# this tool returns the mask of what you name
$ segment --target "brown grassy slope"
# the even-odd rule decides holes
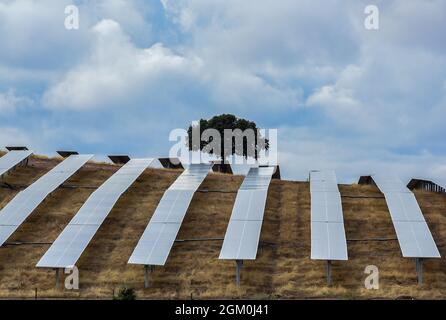
[[[150,289],[143,289],[143,267],[127,265],[127,261],[164,191],[180,173],[179,171],[150,169],[145,172],[120,200],[108,217],[78,262],[81,289],[77,293],[54,289],[54,272],[33,267],[50,245],[7,246],[0,248],[0,297],[32,297],[37,286],[41,297],[111,298],[113,290],[124,284],[134,287],[139,298],[206,298],[396,298],[400,296],[411,296],[419,298],[446,298],[446,267],[443,259],[426,261],[424,271],[425,283],[421,289],[416,286],[415,264],[412,260],[402,258],[384,198],[375,187],[348,185],[341,186],[350,261],[333,263],[333,286],[327,289],[324,262],[310,260],[310,208],[309,185],[303,182],[273,181],[269,191],[257,260],[246,261],[242,271],[241,288],[234,286],[235,262],[218,260],[219,252],[229,219],[237,190],[243,177],[218,174],[210,174],[200,189],[232,191],[225,193],[196,193],[177,239],[218,238],[213,240],[175,243],[166,266],[155,269]],[[34,213],[10,240],[53,241],[93,190],[89,189],[59,189]],[[445,255],[446,196],[427,192],[417,192],[416,194],[441,253]],[[73,184],[98,185],[116,170],[115,166],[89,165],[74,177]],[[376,265],[380,271],[380,290],[364,290],[364,268],[370,264]],[[41,167],[19,168],[9,179],[25,184],[41,174]],[[0,201],[4,204],[12,192],[1,188]],[[384,237],[387,241],[375,241]]]

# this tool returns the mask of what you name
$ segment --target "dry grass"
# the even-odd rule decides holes
[[[446,266],[444,260],[427,260],[424,265],[425,282],[421,289],[417,287],[414,261],[402,258],[396,237],[384,199],[376,188],[368,186],[342,185],[340,189],[343,199],[346,232],[348,240],[349,261],[333,263],[333,286],[328,288],[326,284],[324,262],[310,260],[310,203],[309,184],[304,182],[273,181],[270,187],[258,255],[256,261],[246,261],[242,271],[242,281],[240,289],[234,285],[235,263],[231,261],[218,261],[222,240],[175,243],[166,266],[156,269],[149,289],[143,289],[143,267],[128,265],[127,261],[164,191],[181,172],[173,170],[150,169],[146,171],[119,201],[89,245],[79,261],[81,290],[74,292],[54,289],[54,271],[34,268],[36,263],[48,248],[49,244],[10,246],[0,247],[0,298],[21,297],[33,298],[36,287],[41,298],[111,298],[113,291],[125,284],[135,288],[138,297],[171,299],[186,298],[258,298],[262,299],[325,298],[397,298],[403,296],[418,298],[446,298]],[[237,191],[243,177],[211,173],[200,188],[233,191],[229,193],[196,193],[177,239],[206,238],[223,238]],[[89,188],[68,189],[60,187],[30,216],[9,241],[52,242],[94,190]],[[446,196],[427,192],[415,192],[442,255],[446,256]],[[29,167],[20,167],[5,179],[10,183],[28,185],[60,160],[32,157]],[[101,164],[88,164],[66,183],[87,186],[98,186],[117,170],[117,166]],[[371,264],[378,266],[380,271],[380,290],[364,290],[365,267]],[[0,207],[5,205],[18,191],[0,188]],[[386,241],[372,241],[376,238],[390,238]]]

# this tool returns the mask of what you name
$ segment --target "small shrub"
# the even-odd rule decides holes
[[[134,300],[136,299],[136,295],[134,289],[126,286],[123,286],[119,291],[117,296],[112,298],[115,300]]]

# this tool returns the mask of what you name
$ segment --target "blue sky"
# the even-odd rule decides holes
[[[310,169],[326,168],[335,169],[341,182],[353,182],[359,175],[393,169],[404,179],[417,176],[446,181],[446,39],[446,2],[439,0],[384,1],[286,0],[237,1],[233,0],[146,1],[100,0],[93,1],[33,0],[0,0],[0,147],[10,144],[26,144],[38,153],[53,154],[56,149],[71,149],[99,154],[126,153],[136,156],[166,155],[172,145],[167,138],[173,128],[186,128],[191,121],[222,113],[231,113],[254,120],[263,128],[277,128],[279,132],[279,159],[284,177],[290,179],[305,179]],[[371,3],[380,8],[380,29],[371,31],[364,28],[364,8]],[[65,30],[65,6],[73,3],[80,9],[80,30]]]

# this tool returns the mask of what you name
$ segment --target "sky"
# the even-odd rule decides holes
[[[343,0],[258,0],[254,1],[216,0],[90,0],[0,0],[0,148],[9,145],[27,145],[37,153],[52,155],[55,150],[66,149],[103,155],[121,152],[135,157],[167,155],[174,142],[169,141],[169,133],[176,128],[187,128],[192,121],[223,113],[231,113],[256,122],[260,128],[278,129],[278,158],[283,179],[306,180],[310,169],[335,169],[340,183],[352,183],[361,175],[394,170],[404,181],[414,177],[429,178],[446,184],[446,1],[440,0]],[[365,7],[374,4],[379,8],[379,29],[369,30],[364,27]],[[65,7],[72,4],[79,8],[79,29],[65,29]]]

